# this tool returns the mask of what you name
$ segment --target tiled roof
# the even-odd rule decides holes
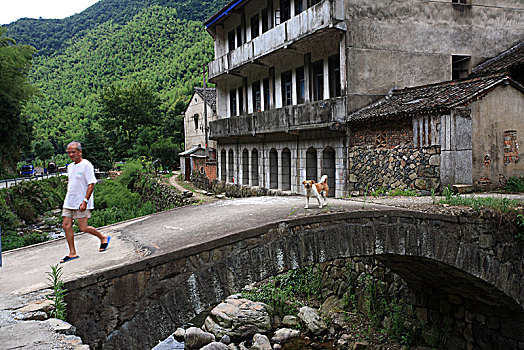
[[[524,66],[524,40],[522,42],[503,52],[497,56],[477,66],[473,69],[471,73],[475,75],[482,74],[500,72],[507,72],[520,66]]]
[[[524,87],[504,74],[495,74],[493,75],[477,77],[464,80],[450,81],[434,84],[391,91],[388,96],[348,116],[347,122],[357,122],[363,120],[378,118],[388,118],[405,115],[418,115],[447,110],[454,107],[467,104],[481,98],[492,89],[501,83],[508,82],[519,89],[524,92]]]
[[[215,88],[208,88],[194,87],[195,91],[203,100],[205,99],[207,103],[211,107],[213,111],[216,111],[216,96],[217,96]]]

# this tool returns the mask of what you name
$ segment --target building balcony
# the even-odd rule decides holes
[[[327,128],[343,124],[346,113],[346,102],[344,96],[327,100],[312,102],[275,109],[244,115],[227,118],[219,119],[210,123],[210,138],[216,140],[220,138],[275,133],[288,133],[303,130],[309,130]]]
[[[344,0],[325,0],[320,3],[291,18],[287,21],[271,29],[252,40],[233,50],[209,63],[209,78],[211,82],[221,75],[226,74],[247,64],[252,63],[256,60],[298,43],[304,39],[313,36],[323,36],[326,32],[335,31],[345,31],[344,12]]]

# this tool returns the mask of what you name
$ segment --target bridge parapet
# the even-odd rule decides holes
[[[134,264],[68,283],[66,287],[69,291],[69,316],[79,330],[85,330],[82,339],[94,347],[113,348],[151,346],[168,335],[175,328],[250,283],[313,263],[329,261],[340,258],[367,256],[376,258],[404,278],[411,287],[422,291],[429,288],[459,295],[473,303],[500,310],[500,336],[512,342],[524,342],[524,291],[521,287],[521,272],[523,268],[523,244],[516,241],[493,223],[481,218],[461,218],[396,210],[386,211],[352,212],[312,216],[282,221],[231,235],[206,245],[191,247],[185,250],[150,258]],[[92,323],[94,313],[100,321],[96,328]],[[148,333],[139,331],[148,323]]]

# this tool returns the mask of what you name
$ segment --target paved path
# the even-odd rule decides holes
[[[174,209],[102,228],[102,232],[112,237],[109,249],[103,253],[98,252],[99,239],[87,234],[76,234],[77,250],[80,258],[63,264],[64,280],[69,281],[88,274],[100,272],[111,269],[153,256],[184,249],[193,246],[204,245],[218,239],[273,222],[306,215],[322,214],[328,211],[353,210],[362,210],[362,203],[347,200],[329,199],[327,208],[319,209],[310,202],[310,210],[303,209],[305,201],[303,197],[255,197],[231,200],[224,200],[197,206],[188,206]],[[46,287],[46,272],[69,252],[64,238],[3,253],[3,266],[0,270],[0,292],[19,295],[38,290]],[[366,210],[373,209],[378,210],[392,207],[366,203]]]

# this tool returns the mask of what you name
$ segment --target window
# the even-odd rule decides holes
[[[453,55],[452,58],[452,78],[453,80],[457,79],[461,79],[467,77],[469,73],[470,63],[470,56],[465,56]]]
[[[234,90],[230,90],[230,116],[236,116],[237,114],[237,104],[236,93],[236,89],[232,89]]]
[[[290,8],[290,1],[292,0],[280,0],[280,23],[282,23],[290,19],[290,13],[291,15]]]
[[[257,81],[252,84],[252,94],[253,108],[253,112],[259,112],[262,110],[261,105],[261,96],[260,85],[260,81]]]
[[[329,81],[330,93],[330,97],[336,97],[341,96],[341,91],[340,80],[341,82],[340,73],[340,60],[338,55],[328,57]]]
[[[262,12],[262,33],[264,33],[269,30],[268,25],[268,11],[267,9],[263,9]]]
[[[452,0],[453,9],[460,12],[466,12],[466,8],[467,10],[471,5],[471,0]]]
[[[270,89],[269,78],[265,78],[267,79],[263,79],[263,83],[264,99],[264,110],[269,110],[270,108],[271,102],[270,104],[271,98],[271,93]]]
[[[259,15],[257,14],[251,17],[251,39],[253,39],[259,36]]]
[[[304,71],[304,67],[300,67],[296,69],[296,74],[297,94],[297,104],[300,104],[305,102],[305,84]]]
[[[243,44],[242,35],[242,27],[240,26],[239,25],[236,29],[237,43],[237,47],[241,46]]]
[[[304,11],[303,2],[304,0],[295,0],[295,15],[297,15],[302,12]]]
[[[292,104],[292,76],[291,71],[287,71],[282,73],[281,77],[282,91],[282,100],[283,106],[287,106]]]
[[[238,88],[238,97],[239,115],[243,114],[244,110],[243,101],[243,87],[239,87],[241,88]]]
[[[313,100],[317,101],[322,100],[324,99],[323,92],[324,79],[323,72],[323,59],[312,64],[313,84]]]
[[[194,114],[193,116],[195,128],[196,131],[198,128],[198,122],[199,116],[198,114]]]
[[[235,31],[233,30],[228,33],[228,47],[229,51],[232,51],[235,47]]]

